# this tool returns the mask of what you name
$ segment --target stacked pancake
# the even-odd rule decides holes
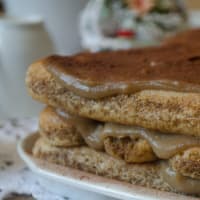
[[[41,113],[39,129],[40,136],[35,145],[33,151],[34,156],[54,163],[79,169],[103,176],[139,185],[167,191],[178,192],[189,194],[200,195],[200,93],[200,50],[197,46],[172,43],[158,47],[113,52],[83,53],[73,56],[51,56],[31,65],[27,74],[26,82],[30,93],[33,98],[48,105]]]

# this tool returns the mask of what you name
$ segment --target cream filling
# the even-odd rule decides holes
[[[97,99],[115,95],[120,94],[133,94],[140,91],[145,90],[163,90],[168,91],[185,92],[189,92],[200,93],[200,86],[197,84],[189,83],[182,81],[170,80],[166,79],[160,80],[134,80],[126,81],[106,82],[100,83],[88,80],[81,80],[65,72],[65,70],[59,68],[51,65],[47,67],[47,71],[52,74],[55,79],[61,83],[64,87],[78,95],[84,97],[88,98]]]
[[[165,181],[173,188],[177,191],[180,192],[182,192],[188,194],[199,195],[200,193],[200,180],[194,179],[187,177],[184,176],[177,172],[173,171],[166,161],[164,164],[164,161],[161,165],[161,168],[160,172],[163,179]]]
[[[118,138],[129,137],[130,139],[143,138],[147,140],[151,146],[154,152],[159,158],[164,159],[169,159],[174,155],[190,147],[196,146],[200,146],[200,139],[191,136],[187,136],[175,134],[167,134],[149,130],[143,128],[131,126],[127,126],[118,124],[110,123],[102,123],[92,120],[84,118],[71,115],[62,111],[56,110],[58,114],[66,119],[67,123],[71,123],[75,126],[82,136],[87,144],[93,149],[102,150],[104,149],[104,139],[108,137],[116,137]],[[183,176],[179,173],[172,170],[167,162],[163,161],[161,165],[160,172],[163,179],[165,181],[172,187],[177,191],[189,194],[200,194],[200,180],[194,179],[187,177]]]
[[[109,137],[120,138],[128,137],[133,140],[138,138],[142,138],[146,139],[151,146],[154,152],[158,158],[163,159],[168,159],[172,157],[176,154],[191,147],[200,146],[200,139],[195,137],[177,134],[169,134],[163,133],[156,131],[148,130],[140,127],[123,125],[112,123],[102,123],[92,120],[85,118],[74,116],[57,110],[58,114],[66,119],[68,123],[72,123],[77,129],[84,139],[87,144],[92,148],[99,150],[104,150],[104,142],[105,138]]]

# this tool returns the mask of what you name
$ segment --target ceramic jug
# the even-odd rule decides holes
[[[25,77],[28,66],[33,62],[43,57],[54,53],[54,47],[52,42],[45,28],[43,21],[37,17],[19,18],[4,17],[0,19],[0,118],[25,117],[32,116],[36,116],[41,109],[41,105],[32,100],[28,95],[27,90],[25,86]]]

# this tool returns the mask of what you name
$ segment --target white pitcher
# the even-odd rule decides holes
[[[28,66],[33,62],[41,58],[50,54],[54,53],[54,48],[51,40],[47,32],[41,19],[35,17],[23,18],[18,18],[4,17],[0,19],[0,118],[21,117],[32,116],[36,116],[39,112],[41,108],[41,105],[32,100],[28,95],[25,85],[25,76]]]

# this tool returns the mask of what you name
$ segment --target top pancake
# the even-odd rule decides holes
[[[84,53],[74,56],[70,57],[54,56],[47,58],[45,62],[49,69],[50,70],[54,68],[61,71],[67,75],[70,75],[88,84],[94,85],[99,84],[108,83],[112,82],[112,83],[124,81],[128,82],[136,80],[136,81],[149,80],[161,80],[165,79],[177,81],[184,81],[190,83],[195,83],[200,84],[199,74],[200,70],[199,63],[200,65],[200,53],[199,48],[192,48],[180,46],[172,46],[168,47],[161,47],[132,50],[127,51],[105,52],[98,53],[94,54],[90,53]]]
[[[164,43],[165,44],[169,45],[174,44],[190,45],[191,43],[194,47],[194,45],[199,45],[200,43],[200,39],[199,41],[200,35],[200,28],[195,28],[197,29],[193,29],[185,31],[179,33],[173,37],[171,37],[165,40]]]
[[[198,47],[178,45],[168,45],[160,47],[154,47],[124,51],[108,52],[102,52],[94,54],[90,53],[82,53],[71,57],[63,56],[50,56],[42,61],[42,65],[46,67],[48,71],[65,85],[67,89],[71,90],[81,96],[92,98],[98,98],[123,93],[132,93],[146,89],[158,89],[175,91],[194,92],[200,92],[200,81],[199,77],[200,71],[200,52]]]

